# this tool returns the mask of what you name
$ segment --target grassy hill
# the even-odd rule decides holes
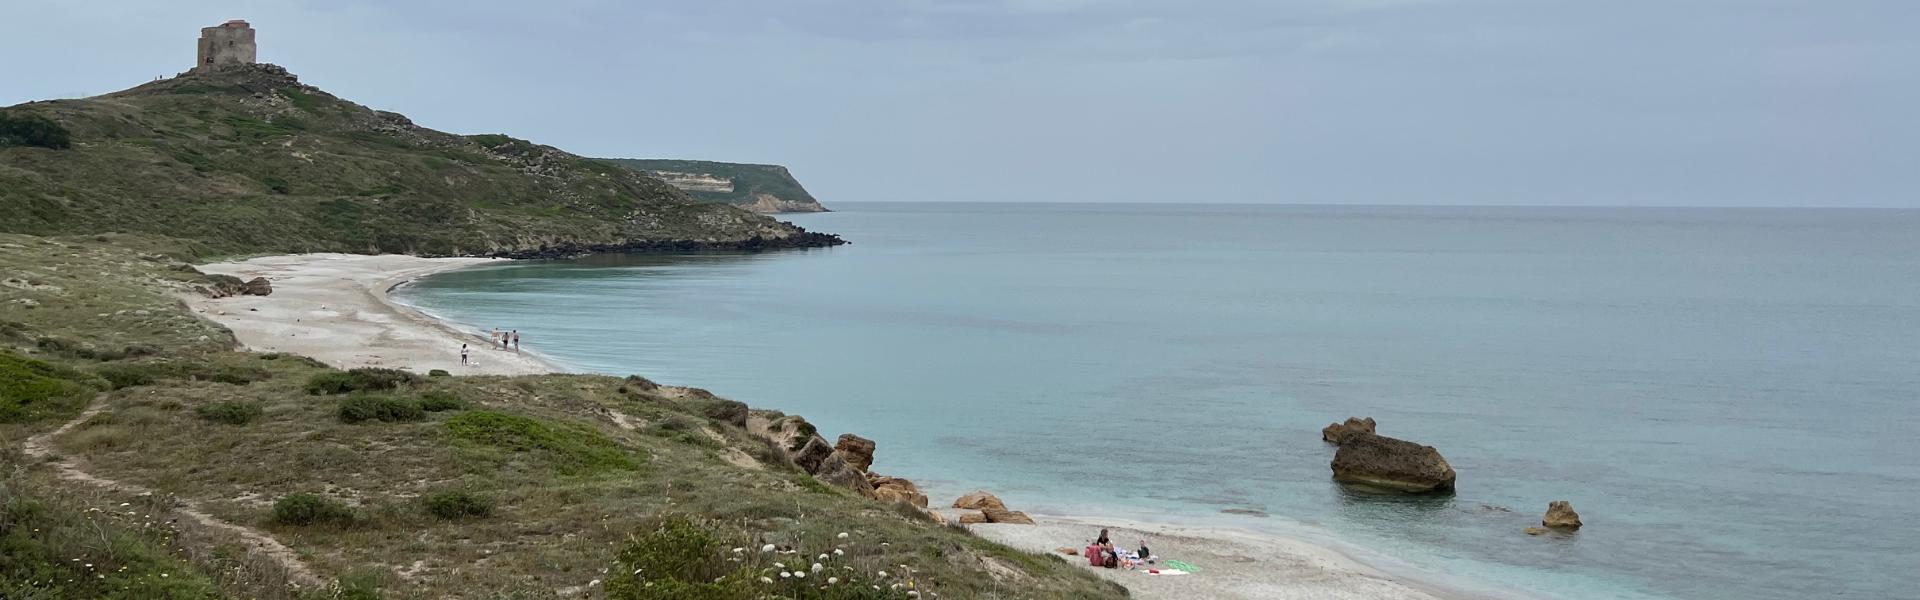
[[[0,372],[0,598],[618,598],[909,598],[1056,598],[1125,597],[1125,591],[1057,558],[1018,552],[934,522],[915,508],[872,500],[807,476],[780,451],[714,409],[729,402],[632,378],[580,375],[446,377],[379,370],[342,372],[294,355],[236,352],[231,334],[189,312],[175,297],[206,278],[185,265],[206,250],[147,235],[103,235],[51,238],[0,233]],[[284,544],[300,569],[271,559],[245,531]],[[120,483],[116,490],[62,480],[54,473],[71,468]],[[45,446],[44,456],[22,451],[30,437]]]
[[[0,115],[0,231],[41,235],[123,232],[157,233],[200,241],[213,250],[230,253],[323,251],[536,256],[586,250],[673,248],[761,248],[829,245],[839,240],[728,206],[698,202],[676,188],[634,171],[503,135],[455,135],[419,127],[402,115],[369,109],[304,84],[280,67],[262,64],[185,75],[98,97],[26,103],[1,110]]]
[[[681,185],[692,197],[704,201],[726,203],[763,213],[778,212],[823,212],[827,210],[783,166],[691,160],[653,159],[605,159],[609,162],[662,178],[671,183],[690,182],[694,185]],[[719,186],[707,185],[699,179],[721,180],[727,184]],[[697,179],[682,177],[686,175],[703,176]]]

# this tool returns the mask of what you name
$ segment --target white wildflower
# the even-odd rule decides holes
[[[824,560],[828,559],[828,555],[823,553],[823,554],[818,555],[817,560]]]
[[[785,569],[786,566],[785,566],[783,562],[774,562],[776,563],[772,563],[778,568]]]
[[[840,549],[836,549],[833,551],[833,555],[838,556],[842,556],[844,555],[844,551]]]
[[[876,576],[883,578],[888,576],[888,573],[885,571],[879,571]]]
[[[744,549],[743,547],[734,547],[736,548],[732,548],[732,552],[735,553],[741,553],[745,550]]]
[[[792,572],[782,571],[779,575],[784,579],[792,577]]]
[[[837,538],[842,539],[848,538],[849,534],[845,532],[841,532],[837,534]]]
[[[763,583],[770,584],[774,582],[771,578],[763,576],[758,579]]]
[[[761,552],[773,552],[777,547],[773,544],[767,544],[761,547]]]
[[[828,585],[836,584],[840,581],[838,577],[829,577],[827,581]]]
[[[810,570],[815,573],[817,573],[823,570],[823,564],[815,562],[817,563],[813,563]]]
[[[794,571],[794,577],[798,578],[802,578],[802,579],[806,577],[807,573],[803,571]]]

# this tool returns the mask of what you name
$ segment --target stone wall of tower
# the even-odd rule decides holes
[[[257,50],[254,31],[245,20],[233,20],[218,26],[202,28],[199,40],[195,70],[211,70],[229,66],[255,63]]]

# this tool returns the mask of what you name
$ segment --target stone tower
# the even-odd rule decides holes
[[[255,32],[245,20],[231,20],[219,26],[202,28],[198,44],[196,71],[207,71],[234,65],[251,64],[256,62]]]

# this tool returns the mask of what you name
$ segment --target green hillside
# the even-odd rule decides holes
[[[611,162],[674,182],[673,174],[703,175],[730,182],[730,190],[701,189],[696,187],[685,190],[695,198],[703,201],[726,203],[761,212],[822,212],[827,210],[798,182],[784,166],[692,160],[658,159],[604,159]]]
[[[217,251],[236,253],[329,251],[534,256],[588,250],[675,248],[760,248],[829,245],[839,241],[728,206],[697,202],[672,186],[633,171],[503,135],[460,136],[419,127],[402,115],[370,109],[304,84],[278,66],[261,64],[179,76],[99,97],[26,103],[0,113],[0,231],[41,235],[83,234],[110,231],[156,233],[200,241]]]

